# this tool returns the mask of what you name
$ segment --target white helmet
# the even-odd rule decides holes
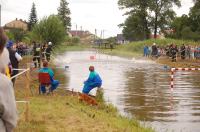
[[[52,42],[48,42],[48,45],[52,45]]]

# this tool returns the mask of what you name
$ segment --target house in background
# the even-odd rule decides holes
[[[89,31],[77,30],[72,30],[68,32],[70,33],[72,37],[76,37],[76,36],[80,38],[82,38],[90,35],[91,33]]]
[[[92,43],[93,39],[94,41],[95,35],[86,30],[87,31],[79,30],[70,30],[68,33],[69,36],[72,37],[79,37],[81,42],[86,44],[87,43]]]
[[[129,42],[130,41],[126,40],[124,36],[122,35],[124,34],[117,34],[116,40],[117,42],[117,44],[125,44]]]
[[[9,31],[11,29],[22,29],[23,31],[27,31],[28,29],[28,23],[27,22],[22,20],[23,19],[17,19],[16,17],[16,19],[6,24],[5,23],[4,29],[5,31]]]

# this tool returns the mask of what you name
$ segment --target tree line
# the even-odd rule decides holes
[[[166,37],[178,39],[183,39],[196,40],[194,41],[200,40],[200,0],[193,0],[194,4],[194,5],[190,10],[189,15],[185,15],[185,14],[180,17],[177,17],[176,14],[173,9],[174,6],[181,7],[181,1],[179,0],[118,0],[118,4],[120,8],[121,9],[126,10],[125,16],[126,15],[128,16],[124,23],[120,24],[120,25],[123,29],[123,33],[125,38],[131,41],[136,40],[143,40],[148,39],[150,38],[150,34],[153,33],[154,38],[157,38],[157,36],[160,32],[164,33]],[[170,33],[166,31],[171,31]]]

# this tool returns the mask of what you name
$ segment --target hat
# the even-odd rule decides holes
[[[156,43],[153,43],[153,45],[156,45]]]
[[[14,41],[9,40],[6,45],[7,49],[8,48],[12,47],[14,43],[12,42]]]
[[[48,45],[52,45],[52,42],[48,42]]]

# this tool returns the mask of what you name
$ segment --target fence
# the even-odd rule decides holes
[[[27,68],[25,69],[12,69],[15,70],[22,71],[16,75],[11,77],[11,79],[15,78],[25,73],[26,78],[25,81],[25,99],[21,101],[16,101],[16,103],[25,103],[25,121],[29,121],[29,104],[30,100],[29,102],[30,88],[30,66],[31,65],[27,64]]]
[[[174,87],[174,73],[177,71],[200,71],[200,68],[171,68],[171,81],[170,88],[173,93]]]

